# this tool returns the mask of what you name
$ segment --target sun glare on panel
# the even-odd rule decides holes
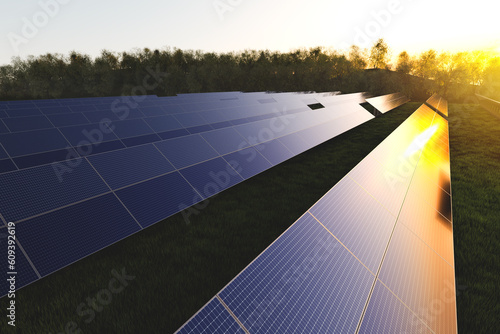
[[[416,137],[410,145],[406,151],[404,157],[408,157],[412,155],[424,147],[425,145],[436,132],[438,128],[438,124],[430,127]]]

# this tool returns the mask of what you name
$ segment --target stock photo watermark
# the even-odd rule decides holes
[[[50,20],[54,18],[59,14],[62,7],[70,3],[72,0],[42,0],[38,2],[39,10],[30,17],[25,17],[21,18],[22,26],[19,32],[9,32],[7,35],[12,48],[16,53],[20,53],[20,47],[27,44],[37,36],[41,30],[49,24]]]
[[[369,48],[377,39],[381,37],[384,31],[390,26],[393,21],[394,17],[402,13],[405,9],[405,3],[411,2],[414,0],[389,0],[385,8],[377,10],[372,10],[370,13],[370,19],[362,26],[358,26],[354,27],[354,35],[351,43],[345,42],[341,44],[341,49],[347,49],[354,44],[361,48]]]
[[[244,0],[214,0],[212,4],[214,9],[219,17],[220,20],[223,21],[225,20],[225,14],[229,12],[233,12],[236,8],[240,6],[243,1]]]

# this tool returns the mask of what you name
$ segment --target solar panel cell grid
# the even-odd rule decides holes
[[[0,211],[6,220],[14,222],[95,196],[110,191],[91,166],[84,159],[74,159],[68,164],[54,165],[47,165],[4,174],[0,174],[0,182],[3,190],[0,194]]]
[[[112,189],[116,189],[164,174],[171,172],[175,169],[158,150],[153,144],[147,144],[145,145],[119,150],[91,156],[88,159],[89,161]]]
[[[211,159],[219,155],[199,134],[195,134],[179,138],[172,139],[156,143],[155,144],[170,162],[177,168],[182,168],[204,161]]]
[[[225,333],[232,334],[244,334],[245,332],[224,307],[217,298],[213,298],[203,310],[204,311],[197,314],[190,323],[190,325],[183,328],[176,333],[180,334],[221,334]]]
[[[5,124],[10,130],[11,132],[15,132],[35,130],[41,129],[52,128],[54,127],[47,117],[43,116],[29,116],[25,117],[8,118],[3,120]]]
[[[27,109],[16,109],[7,111],[4,117],[7,117],[7,113],[9,117],[18,117],[33,116],[42,115],[41,111],[37,108],[29,108]]]
[[[162,176],[118,190],[116,194],[131,213],[143,227],[147,227],[172,215],[183,209],[188,207],[202,200],[193,189],[178,172],[175,172]]]
[[[113,194],[108,194],[103,196],[96,198],[36,217],[16,225],[17,234],[20,242],[36,268],[43,277],[56,270],[68,265],[141,229]]]
[[[309,214],[305,214],[283,235],[264,252],[225,288],[218,294],[236,316],[251,333],[269,332],[276,333],[284,333],[293,331],[303,333],[354,332],[374,278],[368,271],[318,223]]]
[[[70,146],[65,139],[57,129],[46,129],[42,130],[37,130],[33,131],[3,134],[0,135],[0,142],[11,157],[26,155],[60,149]]]

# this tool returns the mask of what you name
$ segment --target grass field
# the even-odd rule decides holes
[[[77,333],[77,327],[83,333],[172,333],[213,296],[413,112],[421,103],[408,103],[232,188],[211,199],[206,207],[191,217],[188,225],[180,213],[18,291],[17,297],[17,333]],[[464,287],[457,298],[460,333],[495,333],[500,326],[498,318],[500,294],[498,289],[500,208],[500,157],[498,153],[500,128],[500,121],[476,105],[456,105],[450,104],[451,159],[457,284]],[[123,268],[134,278],[123,291],[110,295],[106,305],[92,317],[89,313],[79,316],[76,308],[109,287],[113,268],[120,272]],[[12,332],[3,319],[0,325],[0,333]],[[8,300],[4,297],[0,302],[0,307],[5,310]]]

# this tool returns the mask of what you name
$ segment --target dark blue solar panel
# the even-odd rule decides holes
[[[60,269],[129,235],[140,230],[139,226],[113,194],[109,194],[76,204],[17,224],[16,228],[19,239],[30,258],[41,275],[45,276],[56,270]]]
[[[181,105],[173,104],[171,105],[163,105],[162,108],[165,114],[173,114],[185,112],[184,111]]]
[[[81,113],[73,113],[71,114],[59,114],[49,115],[47,116],[54,125],[54,126],[59,127],[70,126],[75,125],[88,124],[90,123],[86,117]]]
[[[139,146],[125,149],[91,156],[88,159],[111,188],[116,189],[154,177],[173,171],[174,167],[169,163],[153,144]]]
[[[60,99],[59,102],[61,106],[66,106],[81,105],[85,99]]]
[[[235,125],[239,125],[248,123],[250,121],[246,118],[238,118],[240,119],[236,119],[229,121],[231,124],[235,126]]]
[[[16,290],[38,279],[38,277],[24,255],[21,251],[16,251],[15,268],[16,275],[15,282],[15,286]],[[8,266],[7,257],[7,229],[3,227],[0,231],[0,248],[5,250],[4,253],[6,255],[0,258],[0,264],[2,268],[5,268],[5,271],[2,275],[3,279],[0,282],[0,297],[5,296],[10,289],[7,279],[10,275],[6,274]],[[19,238],[19,234],[15,237]]]
[[[3,173],[15,170],[17,169],[13,162],[9,159],[2,159],[4,160],[0,160],[0,173]]]
[[[144,119],[151,128],[156,132],[162,132],[179,129],[183,127],[182,126],[174,117],[170,115],[169,115],[164,116],[150,117]]]
[[[215,129],[218,129],[222,128],[231,127],[232,125],[232,123],[228,121],[225,121],[221,122],[209,124]]]
[[[207,198],[244,180],[242,178],[223,158],[216,158],[184,169],[180,171],[182,174],[195,189],[205,198]]]
[[[115,113],[111,111],[97,111],[93,112],[87,112],[83,113],[88,120],[92,123],[99,123],[105,119],[108,119],[112,121],[118,121],[119,119],[116,113]]]
[[[94,105],[90,104],[86,104],[84,105],[78,105],[70,106],[70,109],[74,112],[88,112],[97,110]]]
[[[18,117],[31,116],[42,115],[41,111],[37,108],[31,108],[29,109],[20,109],[10,110],[6,113],[8,113],[10,117]]]
[[[0,118],[3,118],[8,117],[7,113],[5,111],[1,110],[0,111]]]
[[[203,125],[206,125],[207,123],[200,115],[199,113],[190,113],[186,114],[177,114],[173,116],[186,128],[191,127]]]
[[[94,154],[102,153],[112,151],[118,149],[124,148],[126,147],[120,140],[116,140],[114,141],[113,141],[98,143],[91,145],[86,145],[75,147],[75,149],[82,157],[84,156],[88,156]]]
[[[219,110],[211,110],[209,111],[205,111],[200,113],[201,116],[209,123],[215,123],[220,122],[225,120],[223,115],[222,114]]]
[[[177,129],[179,130],[175,130],[158,133],[159,136],[164,140],[180,137],[190,135],[190,134],[187,130],[183,129]]]
[[[47,115],[52,114],[57,114],[72,113],[71,109],[67,106],[61,106],[57,107],[41,107],[39,108],[43,114]]]
[[[224,156],[224,159],[233,166],[243,178],[247,179],[272,167],[271,163],[267,160],[261,155],[252,147],[251,147]]]
[[[5,151],[1,145],[0,146],[0,159],[4,159],[8,158],[8,154]]]
[[[80,156],[73,148],[68,148],[66,149],[46,152],[18,157],[13,159],[16,164],[20,169],[32,167],[65,160],[77,158]]]
[[[166,218],[178,212],[183,209],[192,205],[200,200],[193,189],[178,172],[174,172],[125,188],[121,189],[115,192],[124,204],[143,227],[148,226]]]
[[[155,144],[171,163],[177,168],[181,168],[195,164],[218,156],[218,153],[198,134],[168,140],[156,143]]]
[[[356,256],[373,272],[377,272],[379,266],[394,226],[396,222],[396,218],[366,191],[357,184],[349,177],[345,177],[321,199],[309,211]],[[357,203],[363,203],[362,208]]]
[[[70,161],[26,169],[14,173],[0,174],[0,182],[3,190],[0,194],[0,211],[7,221],[17,221],[38,214],[109,191],[107,187],[91,166],[83,159],[76,159]]]
[[[32,108],[36,108],[36,106],[30,101],[31,102],[25,101],[9,101],[9,108],[12,109],[23,109]]]
[[[232,128],[225,128],[217,130],[207,132],[201,134],[210,145],[221,155],[233,152],[244,148],[250,146],[239,133]]]
[[[176,333],[181,334],[211,334],[215,333],[240,334],[244,334],[245,332],[224,307],[217,298],[214,298],[184,326]]]
[[[186,128],[186,130],[187,130],[192,134],[200,133],[212,130],[214,129],[209,125],[200,125],[202,126],[198,126]]]
[[[162,108],[161,106],[151,106],[149,107],[141,107],[139,108],[146,117],[160,116],[165,115],[165,113]]]
[[[285,147],[282,143],[277,140],[274,140],[258,145],[254,147],[256,149],[269,161],[274,165],[276,165],[294,156],[294,154]]]
[[[154,133],[152,129],[141,119],[132,119],[134,120],[113,121],[109,126],[113,131],[117,137],[122,138],[134,137]]]
[[[386,288],[378,281],[376,284],[368,305],[359,333],[432,333],[432,331],[411,311],[406,307]]]
[[[126,109],[122,110],[118,108],[119,109],[113,110],[112,110],[120,120],[143,118],[146,116],[138,109]]]
[[[88,145],[92,143],[98,143],[108,141],[116,140],[118,139],[104,123],[101,124],[96,123],[92,124],[84,125],[79,125],[67,127],[60,128],[60,130],[70,143],[74,146]]]
[[[149,143],[160,141],[162,139],[156,134],[148,134],[150,135],[145,135],[141,136],[122,139],[122,141],[127,147],[131,147]]]
[[[3,120],[6,125],[10,130],[11,132],[26,131],[42,129],[50,128],[54,127],[50,121],[44,116],[29,116],[25,117],[8,118]]]
[[[313,218],[307,213],[288,230],[226,287],[219,295],[250,333],[264,332],[277,333],[295,332],[300,333],[354,333],[361,315],[375,277],[360,263]]]
[[[0,134],[7,133],[9,133],[9,131],[7,127],[5,125],[2,119],[0,119]]]
[[[42,130],[38,130],[25,132],[5,134],[0,134],[0,141],[11,157],[15,156],[26,155],[47,151],[61,149],[69,146],[67,142],[57,129],[46,129]]]
[[[61,106],[59,102],[56,101],[58,100],[39,100],[37,101],[33,101],[34,104],[39,107],[54,107]]]

